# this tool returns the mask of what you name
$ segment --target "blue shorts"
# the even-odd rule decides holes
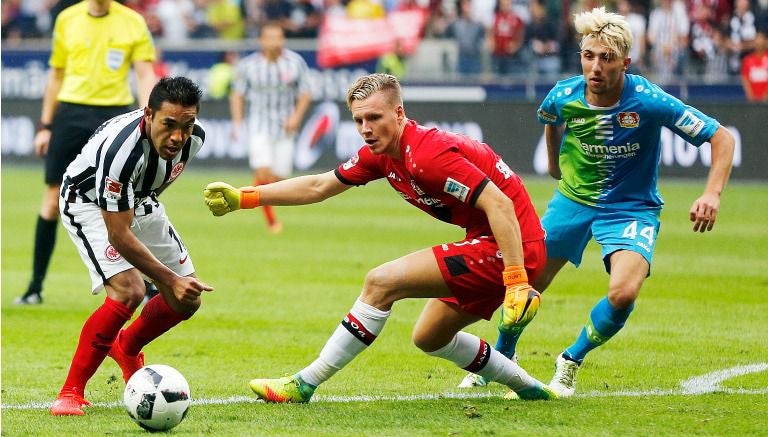
[[[610,255],[619,250],[629,250],[644,256],[650,267],[660,224],[659,218],[660,208],[635,211],[598,208],[578,203],[566,197],[557,191],[551,200],[542,219],[542,225],[546,233],[545,239],[548,258],[564,258],[578,267],[581,262],[583,251],[593,235],[596,242],[601,245],[603,261],[607,272],[610,273]]]

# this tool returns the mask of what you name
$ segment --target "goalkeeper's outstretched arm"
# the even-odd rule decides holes
[[[316,203],[341,193],[350,187],[340,181],[332,171],[324,173],[297,177],[255,187],[244,187],[236,188],[224,182],[212,182],[204,189],[204,196],[205,202],[214,215],[219,216],[240,209],[249,209],[264,205],[284,206],[289,205],[300,205]]]

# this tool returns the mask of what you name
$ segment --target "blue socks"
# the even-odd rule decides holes
[[[506,331],[499,329],[499,333],[496,344],[494,348],[508,358],[512,358],[515,353],[517,343],[523,331],[524,327],[519,328],[510,330],[511,331]]]
[[[575,343],[568,347],[563,354],[565,358],[581,364],[588,352],[606,342],[618,332],[623,326],[634,308],[634,304],[625,309],[616,309],[609,302],[607,297],[605,297],[597,303],[591,312],[590,319],[581,332]]]
[[[575,343],[568,347],[563,354],[565,358],[581,364],[588,352],[603,344],[616,334],[623,326],[634,308],[634,304],[625,309],[616,309],[609,303],[608,298],[604,297],[593,308],[590,315],[590,319],[581,332]],[[524,329],[520,328],[507,331],[499,330],[499,335],[494,348],[508,358],[512,358],[515,352],[517,343]]]

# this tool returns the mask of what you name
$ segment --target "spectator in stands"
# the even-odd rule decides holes
[[[343,4],[342,0],[324,0],[324,16],[335,16],[346,17],[347,14],[345,5]]]
[[[533,0],[512,0],[512,9],[523,21],[527,25],[532,21],[531,8],[531,3],[533,3]],[[553,18],[557,18],[555,15]]]
[[[690,71],[700,75],[704,74],[710,61],[712,61],[716,54],[716,48],[714,38],[714,31],[716,24],[713,19],[714,15],[714,11],[702,7],[690,11],[691,20],[690,35],[690,44],[691,52],[690,63],[691,67]]]
[[[376,68],[376,72],[389,74],[401,81],[405,76],[407,71],[406,56],[403,52],[400,40],[396,39],[392,50],[379,57]]]
[[[447,28],[457,17],[457,2],[454,0],[430,0],[429,13],[425,29],[425,37],[441,37],[446,36]]]
[[[405,12],[407,11],[412,13],[417,12],[423,16],[423,24],[419,36],[424,37],[426,32],[430,13],[429,4],[423,0],[401,0],[396,3],[394,10],[391,12]]]
[[[651,11],[648,27],[648,42],[651,46],[652,66],[657,75],[657,81],[661,83],[668,83],[674,74],[681,74],[683,70],[688,43],[689,28],[690,24],[685,7],[679,0],[657,0],[657,6]]]
[[[206,16],[208,25],[217,31],[217,38],[228,40],[241,40],[245,35],[245,22],[243,18],[239,4],[235,3],[235,0],[211,0],[206,9]]]
[[[311,0],[299,0],[295,3],[289,18],[285,23],[285,29],[286,37],[291,38],[317,38],[319,27],[322,21],[322,12],[313,5]]]
[[[160,36],[162,33],[162,26],[160,21],[154,12],[156,4],[155,0],[123,0],[121,3],[140,14],[144,19],[150,31],[153,36]]]
[[[691,18],[699,9],[704,9],[708,11],[709,18],[712,26],[721,28],[728,25],[732,14],[732,0],[686,0],[688,14]]]
[[[755,15],[751,9],[750,0],[735,0],[734,9],[730,22],[730,47],[732,54],[730,65],[731,72],[737,74],[740,70],[741,61],[744,56],[752,50],[757,30]]]
[[[710,83],[728,81],[730,52],[727,32],[723,26],[715,26],[712,30],[712,38],[714,49],[714,56],[707,61],[704,76],[704,80]]]
[[[754,2],[754,9],[753,11],[756,17],[757,29],[761,30],[768,31],[768,0],[758,0]]]
[[[51,8],[55,5],[55,0],[23,0],[21,3],[21,9],[23,13],[32,18],[33,24],[34,25],[33,36],[37,38],[50,36],[53,21],[52,21],[50,13]]]
[[[348,17],[354,19],[370,19],[383,18],[385,15],[385,10],[380,0],[350,0],[346,8]]]
[[[221,54],[219,61],[212,66],[209,72],[208,92],[208,96],[213,99],[225,99],[230,95],[234,76],[234,70],[239,58],[239,53],[233,50],[229,50]]]
[[[624,16],[627,22],[633,37],[633,44],[629,52],[629,56],[632,61],[629,67],[628,72],[632,74],[642,74],[644,70],[646,51],[646,27],[647,25],[646,18],[636,10],[635,6],[628,0],[620,0],[617,5],[618,13]]]
[[[192,0],[160,0],[155,8],[155,14],[160,21],[162,30],[161,35],[163,40],[170,43],[182,43],[186,41],[190,38],[190,34],[195,27],[194,13],[195,7]]]
[[[481,23],[485,29],[490,29],[493,25],[495,18],[496,12],[498,9],[497,4],[497,0],[471,0],[471,15],[475,21],[477,21]]]
[[[547,11],[542,0],[531,0],[530,5],[530,14],[531,20],[527,27],[526,34],[535,65],[535,71],[539,74],[549,76],[555,76],[561,72],[560,44],[558,40],[558,30],[556,18],[551,17],[547,15]]]
[[[207,6],[210,0],[193,0],[192,22],[192,26],[190,30],[190,37],[197,39],[213,38],[217,36],[217,31],[208,25],[207,10]]]
[[[488,37],[489,46],[492,56],[492,64],[494,73],[500,76],[524,74],[527,69],[527,59],[524,55],[525,29],[525,24],[512,8],[512,0],[498,0],[493,22]]]
[[[37,28],[36,20],[36,16],[25,9],[23,3],[19,0],[3,0],[2,5],[2,25],[0,26],[3,40],[16,40],[24,38],[40,37],[40,34]]]
[[[259,32],[262,25],[266,23],[279,23],[284,30],[287,26],[286,24],[290,19],[293,7],[291,3],[287,0],[264,0],[262,7],[262,20],[264,21],[259,22]]]
[[[745,56],[741,65],[741,80],[747,100],[751,102],[768,102],[768,40],[766,36],[767,30],[761,30],[756,33],[753,52]]]
[[[446,36],[455,39],[458,47],[458,53],[457,72],[462,75],[477,75],[483,72],[483,45],[485,37],[485,29],[481,23],[477,21],[472,17],[471,6],[471,0],[459,0],[458,5],[459,16],[456,20],[450,23],[446,31]]]

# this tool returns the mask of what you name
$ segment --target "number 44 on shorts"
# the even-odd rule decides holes
[[[637,245],[650,252],[653,245],[655,234],[655,230],[653,226],[648,226],[641,228],[638,235],[638,225],[636,221],[632,221],[623,231],[622,237],[635,240]],[[647,244],[642,240],[637,238],[639,236],[647,240]]]

